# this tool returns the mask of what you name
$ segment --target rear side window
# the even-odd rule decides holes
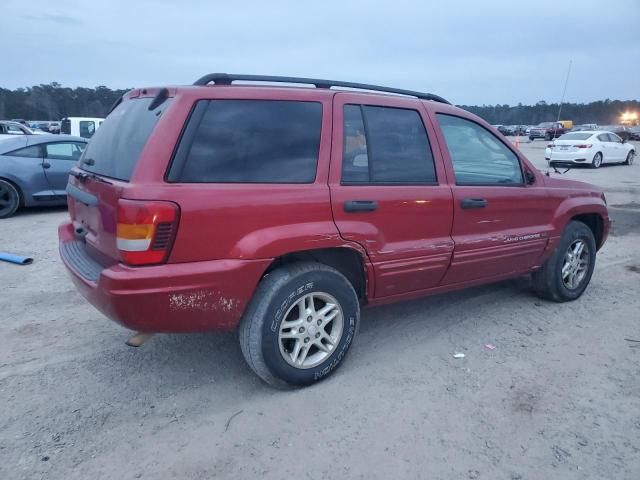
[[[43,156],[42,153],[41,144],[32,146],[16,150],[12,152],[7,153],[6,155],[29,158],[40,158]]]
[[[190,183],[311,183],[315,180],[320,141],[322,106],[319,102],[252,100],[203,100],[198,102],[184,133],[168,176],[168,181]]]
[[[342,174],[342,184],[431,184],[436,183],[434,162],[427,134],[419,113],[415,110],[374,106],[344,105],[344,132]]]
[[[146,143],[161,115],[171,103],[171,99],[166,100],[153,110],[148,109],[154,99],[150,98],[140,98],[121,102],[109,115],[95,132],[82,157],[81,167],[85,170],[104,176],[126,181],[130,180],[131,176]]]

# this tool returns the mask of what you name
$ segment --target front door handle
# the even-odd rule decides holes
[[[352,200],[344,202],[344,212],[369,212],[377,210],[379,204],[375,201],[369,200]]]
[[[42,165],[43,168],[46,169],[50,168],[51,166],[51,164],[47,162],[43,162]]]
[[[461,205],[462,208],[465,209],[479,208],[483,208],[487,205],[487,201],[486,199],[474,198],[467,198],[462,200]]]

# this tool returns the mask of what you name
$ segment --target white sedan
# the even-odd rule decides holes
[[[545,158],[551,166],[569,166],[575,164],[584,164],[589,165],[593,168],[598,168],[605,163],[623,163],[630,166],[633,162],[635,154],[635,146],[627,143],[614,133],[606,131],[579,131],[564,134],[548,145],[545,151]]]

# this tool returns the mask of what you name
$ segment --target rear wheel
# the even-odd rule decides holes
[[[540,297],[557,302],[564,302],[574,300],[581,296],[590,281],[595,266],[596,252],[595,238],[591,229],[581,222],[571,221],[566,227],[559,244],[552,256],[548,259],[540,270],[534,273],[533,278],[535,291]]]
[[[629,152],[626,158],[625,163],[627,165],[632,165],[634,160],[635,154],[635,153],[633,150]]]
[[[592,161],[592,168],[596,168],[596,169],[600,167],[602,163],[603,158],[602,153],[598,152],[594,157]]]
[[[532,143],[535,139],[535,138],[531,136],[529,136],[529,139]]]
[[[244,357],[254,372],[267,383],[280,387],[309,385],[325,378],[341,364],[357,332],[359,324],[359,302],[353,286],[341,273],[323,264],[304,262],[281,267],[268,274],[261,282],[243,317],[240,327],[240,343]]]
[[[546,133],[544,138],[545,138],[546,141],[550,141],[553,137],[552,134],[548,133]]]
[[[20,194],[17,188],[12,184],[4,180],[0,180],[0,218],[6,218],[12,216],[18,209],[20,205]]]

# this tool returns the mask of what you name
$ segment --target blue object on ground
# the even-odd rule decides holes
[[[24,257],[4,252],[0,252],[0,261],[4,261],[21,265],[28,265],[33,262],[33,258],[28,257]]]

